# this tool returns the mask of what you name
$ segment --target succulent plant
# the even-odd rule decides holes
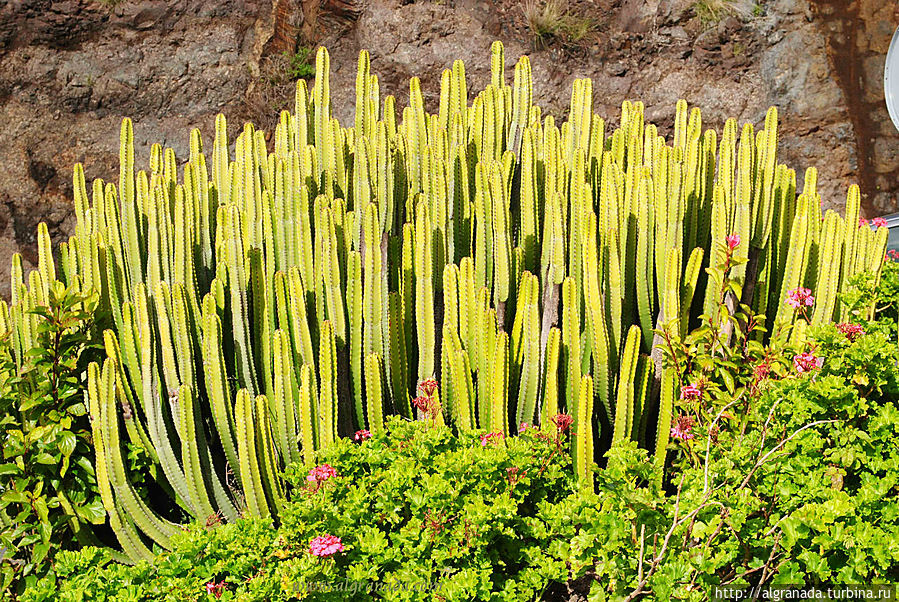
[[[471,99],[461,60],[443,73],[438,113],[426,112],[419,80],[411,80],[409,105],[399,111],[392,96],[382,99],[366,51],[359,55],[354,125],[344,129],[331,113],[328,52],[318,50],[314,87],[298,81],[294,111],[282,111],[270,152],[264,134],[248,123],[236,140],[228,140],[225,116],[217,117],[209,168],[199,131],[190,132],[190,155],[182,167],[172,150],[153,145],[148,170],[136,171],[131,120],[122,121],[119,184],[95,180],[89,194],[83,168],[74,171],[75,235],[60,246],[58,271],[46,226],[38,228],[38,269],[25,276],[19,255],[13,258],[11,303],[0,310],[20,353],[33,338],[34,320],[27,310],[46,303],[48,284],[58,279],[75,288],[97,290],[115,325],[106,334],[107,361],[88,370],[88,389],[104,503],[123,549],[134,559],[148,556],[150,540],[164,547],[176,528],[137,496],[121,456],[124,442],[143,448],[158,465],[159,484],[188,515],[201,520],[216,512],[233,519],[241,512],[276,517],[285,495],[279,473],[288,463],[313,461],[316,450],[358,429],[383,430],[386,412],[412,416],[418,382],[435,377],[442,386],[443,418],[462,428],[516,433],[518,424],[545,421],[561,411],[573,415],[575,470],[584,479],[609,442],[635,438],[664,459],[675,391],[673,373],[649,357],[657,347],[656,328],[682,338],[716,299],[718,288],[705,269],[720,263],[719,244],[730,234],[739,234],[734,275],[741,286],[739,301],[774,317],[773,335],[795,320],[795,312],[783,302],[787,291],[802,285],[817,291],[816,323],[840,316],[835,297],[857,271],[880,269],[888,230],[858,229],[859,193],[851,188],[845,218],[830,211],[822,218],[813,169],[797,199],[795,171],[777,163],[777,112],[772,107],[760,132],[729,119],[721,135],[703,130],[700,112],[678,101],[672,145],[645,121],[642,102],[623,102],[619,127],[611,131],[593,111],[593,84],[576,79],[567,120],[559,123],[532,104],[532,75],[527,56],[517,63],[511,85],[506,82],[503,49],[498,41],[492,48],[491,82]]]

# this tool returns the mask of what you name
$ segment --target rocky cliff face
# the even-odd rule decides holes
[[[134,118],[138,164],[145,164],[154,141],[173,147],[180,158],[187,155],[188,131],[195,126],[211,144],[214,114],[224,112],[235,133],[245,118],[260,122],[289,105],[291,85],[278,55],[295,50],[300,37],[313,38],[331,49],[333,103],[337,115],[345,125],[352,121],[356,58],[361,48],[371,51],[373,72],[379,74],[382,94],[395,94],[402,103],[408,95],[408,77],[421,77],[427,103],[436,106],[441,72],[457,58],[465,59],[471,90],[482,86],[489,77],[489,45],[495,38],[504,41],[509,68],[522,53],[532,57],[536,101],[550,114],[565,115],[572,79],[593,77],[596,110],[614,123],[622,100],[643,99],[648,118],[669,129],[678,97],[702,109],[706,127],[720,128],[727,117],[760,124],[769,105],[780,107],[782,126],[781,160],[800,170],[817,166],[824,205],[839,208],[852,181],[862,183],[868,216],[896,210],[899,164],[899,138],[883,108],[881,77],[885,52],[899,16],[879,0],[764,0],[745,18],[728,17],[709,25],[694,15],[694,0],[572,0],[572,9],[597,25],[586,41],[568,49],[554,43],[536,52],[524,21],[521,0],[370,0],[366,4],[337,0],[127,0],[113,9],[89,0],[9,0],[0,7],[0,124],[0,222],[0,294],[7,296],[9,255],[19,250],[27,263],[35,262],[34,234],[38,221],[47,221],[57,241],[72,232],[71,171],[73,163],[83,162],[88,178],[116,178],[119,122],[124,115]]]
[[[899,21],[899,4],[870,0],[847,2],[843,0],[812,0],[814,18],[825,41],[835,77],[843,93],[842,100],[852,124],[857,158],[855,175],[867,197],[870,212],[878,214],[897,211],[896,193],[899,188],[899,137],[889,117],[883,95],[883,77],[886,55],[894,32]]]

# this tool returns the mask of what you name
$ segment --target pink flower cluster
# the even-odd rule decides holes
[[[843,322],[836,325],[836,328],[847,337],[850,341],[854,341],[859,337],[865,335],[865,331],[862,325]]]
[[[441,406],[435,395],[438,391],[438,384],[436,380],[431,378],[421,381],[418,386],[419,395],[412,401],[413,406],[417,408],[424,414],[432,420],[436,420],[437,415],[441,410]]]
[[[484,434],[480,437],[481,445],[486,446],[491,443],[497,443],[505,438],[502,432],[492,432]]]
[[[573,417],[567,414],[557,414],[550,419],[556,426],[559,432],[567,432],[573,422]]]
[[[309,553],[315,556],[322,557],[328,557],[340,552],[344,551],[344,547],[339,537],[327,534],[313,538],[310,542],[309,549]]]
[[[800,287],[789,291],[786,303],[794,308],[798,308],[806,306],[813,306],[815,299],[812,295],[810,289]]]
[[[434,392],[438,390],[438,382],[434,379],[425,379],[419,383],[418,388],[425,396],[429,397],[433,397]]]
[[[755,379],[759,381],[767,379],[770,375],[771,369],[770,363],[767,362],[757,365],[753,368],[753,375]]]
[[[671,437],[677,439],[685,441],[693,439],[695,435],[692,432],[695,422],[693,418],[685,415],[681,415],[677,419],[670,432]]]
[[[681,391],[680,400],[698,401],[702,399],[702,390],[697,386],[693,384],[682,387]]]
[[[736,247],[740,245],[741,241],[740,235],[736,233],[733,233],[725,237],[726,244],[732,252]]]
[[[220,599],[226,586],[226,582],[222,581],[217,583],[213,581],[205,583],[205,587],[207,594],[214,595],[216,599]]]
[[[804,373],[819,370],[823,365],[824,358],[815,356],[811,353],[805,352],[794,356],[793,366],[797,373]]]
[[[899,250],[894,249],[890,249],[886,254],[884,259],[887,260],[899,261]]]
[[[338,476],[334,468],[328,464],[324,464],[315,467],[310,471],[307,477],[308,482],[321,483],[329,479]]]
[[[863,227],[869,225],[875,228],[887,226],[886,220],[880,216],[869,221],[864,218],[859,218],[859,227]]]
[[[354,435],[354,442],[360,442],[370,439],[372,435],[370,431],[366,429],[358,430]]]

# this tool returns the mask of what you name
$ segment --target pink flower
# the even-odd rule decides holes
[[[412,400],[413,406],[417,408],[423,412],[427,412],[430,404],[430,399],[425,396],[418,396]]]
[[[486,433],[480,437],[481,445],[486,446],[490,443],[497,443],[505,437],[501,432],[493,432],[491,433]]]
[[[205,583],[205,588],[207,593],[215,596],[216,599],[222,598],[221,597],[226,585],[225,581],[217,583],[213,581]]]
[[[369,430],[364,429],[357,431],[354,435],[354,441],[361,442],[371,438],[371,434]]]
[[[899,250],[893,249],[890,250],[886,252],[885,260],[892,260],[894,261],[899,260]]]
[[[685,400],[697,401],[702,399],[702,393],[701,389],[693,384],[682,387],[681,392],[680,399]]]
[[[573,417],[569,415],[565,414],[557,414],[550,419],[556,425],[559,432],[567,432],[573,422]]]
[[[429,395],[420,395],[411,401],[413,406],[420,410],[425,415],[434,421],[441,410],[441,407],[439,401]]]
[[[806,288],[799,287],[795,289],[788,291],[788,297],[786,301],[787,304],[794,308],[799,308],[803,306],[813,306],[815,299],[811,294],[811,290]]]
[[[868,225],[868,220],[864,218],[859,218],[859,227],[863,227]]]
[[[423,392],[425,396],[429,398],[433,396],[438,387],[438,382],[434,379],[425,379],[419,383],[418,388],[419,391]]]
[[[872,219],[871,221],[871,225],[876,228],[881,227],[887,227],[887,224],[885,219],[881,217],[880,217]]]
[[[324,464],[319,466],[314,467],[309,473],[307,480],[311,482],[320,483],[337,476],[337,474],[333,467],[328,464]]]
[[[309,553],[315,556],[324,557],[328,557],[340,552],[344,551],[344,547],[339,537],[327,534],[316,537],[310,541],[309,549]]]
[[[519,431],[518,429],[519,434],[523,434],[524,433],[528,430],[529,426],[527,423],[522,423],[519,427]]]
[[[741,243],[741,239],[740,234],[734,233],[726,236],[725,240],[727,245],[730,250],[734,250]]]
[[[794,356],[794,368],[799,374],[821,369],[824,357],[817,357],[808,352],[806,352]]]
[[[865,334],[865,330],[861,325],[843,322],[836,325],[836,328],[842,333],[851,341],[856,340],[859,336],[863,336]]]
[[[693,439],[694,435],[692,429],[695,423],[694,419],[689,416],[682,415],[677,418],[674,426],[671,428],[670,435],[673,438],[685,441]]]
[[[771,368],[767,362],[758,365],[754,367],[753,371],[753,375],[756,380],[763,380],[769,377],[770,372]]]

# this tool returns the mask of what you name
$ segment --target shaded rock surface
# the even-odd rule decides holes
[[[313,39],[331,50],[333,108],[343,124],[352,123],[356,63],[359,49],[369,49],[383,96],[394,93],[401,104],[408,98],[408,78],[420,76],[427,106],[436,109],[441,71],[463,57],[471,91],[481,88],[489,79],[489,46],[496,38],[505,42],[508,77],[520,54],[531,55],[537,103],[557,118],[567,115],[571,82],[578,77],[594,78],[595,109],[614,126],[623,99],[643,100],[648,118],[670,133],[676,99],[683,98],[703,110],[704,126],[720,129],[728,116],[760,125],[769,106],[779,106],[781,117],[781,161],[797,169],[800,181],[806,166],[819,168],[819,190],[826,207],[841,208],[850,183],[862,184],[868,216],[895,211],[899,177],[899,138],[883,106],[882,75],[884,57],[899,14],[880,0],[767,0],[733,4],[741,10],[708,24],[695,15],[693,0],[571,0],[572,13],[591,21],[593,29],[575,45],[551,41],[536,51],[519,0],[368,0],[142,0],[126,1],[113,8],[87,0],[7,0],[0,10],[0,167],[5,176],[0,181],[0,295],[9,296],[9,255],[17,250],[33,266],[36,223],[47,221],[56,242],[73,233],[71,170],[74,162],[84,163],[87,178],[117,178],[119,124],[123,115],[134,118],[137,165],[145,167],[154,141],[174,148],[179,159],[188,156],[188,131],[197,126],[210,146],[215,113],[224,112],[235,134],[245,118],[270,128],[280,109],[290,107],[293,84],[282,55]]]

